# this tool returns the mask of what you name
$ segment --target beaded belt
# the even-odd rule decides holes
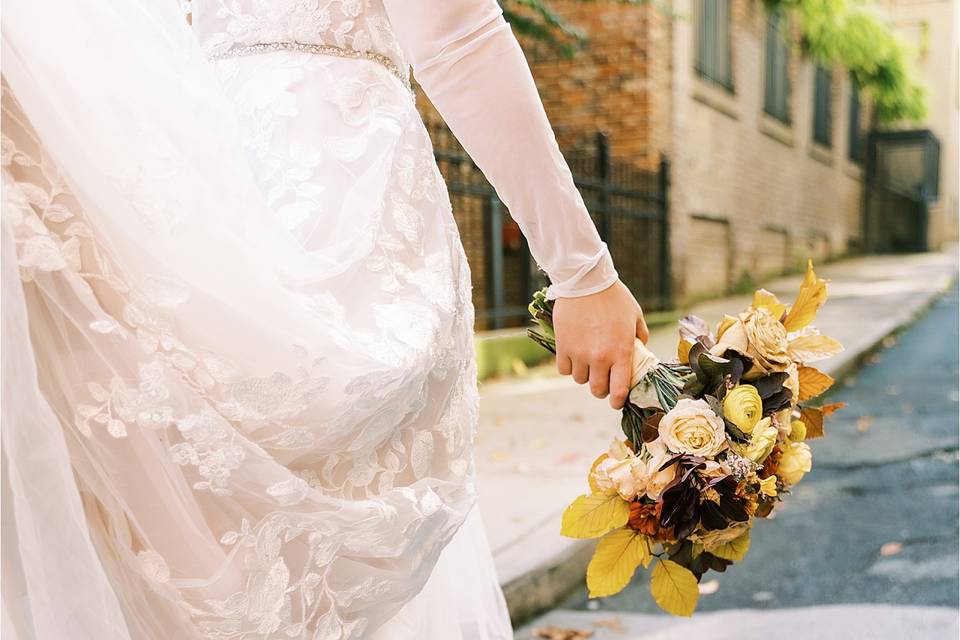
[[[400,80],[410,91],[411,87],[409,77],[388,56],[370,51],[362,51],[326,44],[312,44],[293,41],[279,41],[239,45],[235,45],[223,51],[215,53],[208,57],[212,60],[221,60],[235,57],[280,51],[304,52],[320,55],[331,55],[346,58],[366,59],[380,64]]]

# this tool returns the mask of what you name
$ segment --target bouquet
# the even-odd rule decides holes
[[[661,362],[638,338],[635,342],[630,395],[622,411],[623,438],[615,438],[609,448],[594,461],[587,476],[590,492],[575,499],[563,513],[561,535],[574,538],[600,538],[587,570],[586,580],[590,598],[614,595],[629,584],[637,568],[657,561],[651,573],[651,594],[659,606],[671,614],[689,616],[696,608],[701,577],[710,569],[721,572],[748,552],[753,521],[769,516],[786,493],[811,469],[812,457],[807,440],[823,436],[824,417],[843,405],[815,406],[809,403],[828,389],[835,380],[809,364],[841,352],[842,346],[810,325],[827,298],[826,281],[817,277],[810,261],[796,301],[788,307],[767,290],[756,290],[751,306],[736,316],[725,315],[713,333],[702,319],[688,315],[679,321],[680,338],[676,363]],[[546,348],[555,351],[551,303],[540,290],[528,307],[537,325],[527,334]]]

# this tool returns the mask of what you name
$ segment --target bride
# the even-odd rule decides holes
[[[537,263],[550,275],[559,351],[557,368],[618,408],[626,398],[633,337],[647,338],[640,306],[623,284],[576,191],[550,129],[524,57],[495,0],[219,0],[62,3],[54,0],[7,0],[2,24],[3,304],[3,634],[10,638],[94,639],[501,639],[512,633],[478,512],[473,448],[478,410],[470,275],[447,194],[411,92],[408,68],[520,223]]]

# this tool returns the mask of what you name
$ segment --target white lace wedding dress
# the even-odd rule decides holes
[[[478,408],[470,274],[444,185],[408,83],[408,67],[506,202],[552,281],[550,297],[582,295],[607,287],[618,277],[561,158],[518,45],[494,0],[193,0],[192,31],[170,3],[99,3],[79,9],[49,0],[6,2],[3,31],[4,633],[16,638],[398,639],[484,640],[511,637],[509,622],[476,504],[473,450]]]

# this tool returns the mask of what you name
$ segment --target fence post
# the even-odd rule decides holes
[[[609,221],[610,215],[610,153],[608,137],[604,131],[598,131],[596,140],[597,156],[597,176],[600,183],[599,206],[601,216],[600,223],[600,234],[605,243],[609,239],[610,225]]]
[[[505,305],[503,239],[503,212],[502,203],[494,192],[488,197],[489,211],[489,241],[488,250],[490,254],[490,290],[494,311],[492,319],[493,328],[498,329],[504,326],[503,310]]]
[[[671,261],[670,219],[669,204],[669,176],[670,164],[667,154],[661,151],[658,172],[658,187],[660,202],[660,212],[662,217],[661,266],[661,283],[662,309],[672,309],[672,284]]]

